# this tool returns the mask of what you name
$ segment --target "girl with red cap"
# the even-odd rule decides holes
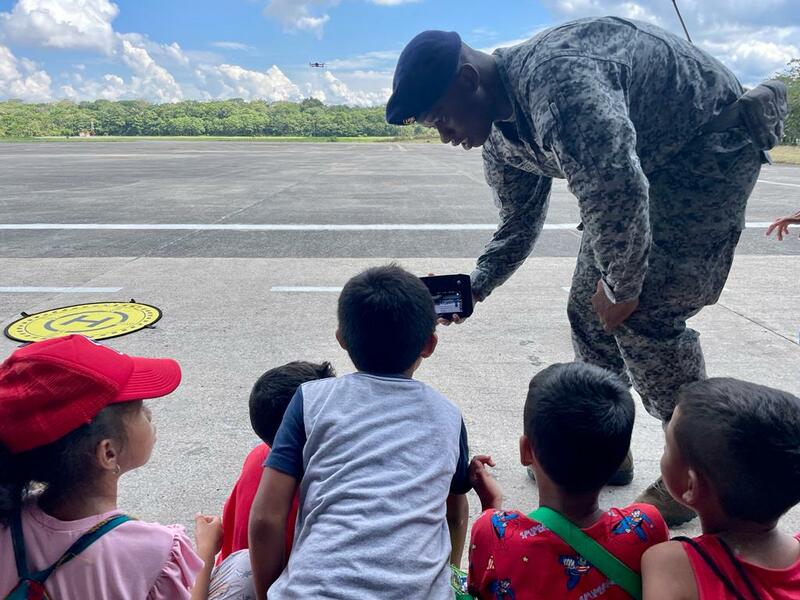
[[[141,400],[162,397],[177,389],[182,375],[178,363],[172,359],[131,357],[75,335],[30,344],[16,351],[0,365],[0,598],[87,598],[125,600],[206,598],[210,571],[221,540],[221,525],[217,517],[197,516],[197,553],[181,526],[168,526],[131,519],[117,508],[118,481],[122,475],[147,463],[155,442],[155,428]]]

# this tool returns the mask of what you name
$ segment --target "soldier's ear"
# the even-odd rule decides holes
[[[473,64],[465,63],[459,68],[458,79],[460,85],[464,91],[471,93],[476,92],[480,86],[480,74],[478,70]]]

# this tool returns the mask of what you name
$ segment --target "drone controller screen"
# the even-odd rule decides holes
[[[439,293],[433,295],[433,300],[437,314],[461,313],[463,310],[463,300],[461,294],[457,291],[447,291]]]

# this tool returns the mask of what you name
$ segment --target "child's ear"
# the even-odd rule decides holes
[[[704,486],[705,482],[694,469],[689,469],[686,476],[687,478],[686,487],[681,496],[681,501],[688,506],[693,507],[696,505],[701,494],[701,490]]]
[[[347,351],[347,347],[344,341],[342,336],[341,331],[338,327],[336,330],[335,337],[341,348]]]
[[[99,468],[106,471],[113,471],[118,473],[119,465],[119,453],[112,440],[110,439],[103,439],[97,444],[95,452],[95,458]]]
[[[420,354],[421,358],[429,358],[434,352],[437,346],[438,342],[438,338],[437,333],[433,332],[425,343]]]
[[[534,457],[531,445],[530,439],[525,435],[521,435],[519,442],[519,447],[520,461],[523,466],[531,466],[534,462]]]

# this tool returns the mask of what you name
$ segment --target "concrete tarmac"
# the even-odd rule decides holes
[[[0,286],[120,287],[119,293],[0,293],[0,316],[3,327],[20,313],[82,302],[135,299],[161,307],[165,315],[155,328],[107,342],[128,353],[173,356],[184,366],[184,383],[172,397],[152,401],[159,441],[149,465],[123,478],[121,506],[142,519],[189,524],[196,511],[219,512],[246,455],[257,441],[249,426],[246,401],[252,383],[264,370],[291,360],[331,360],[341,374],[353,369],[334,339],[336,294],[329,292],[289,293],[271,290],[287,286],[337,287],[363,268],[395,259],[415,273],[469,272],[491,230],[414,230],[240,231],[205,229],[66,229],[60,225],[247,225],[494,224],[498,218],[482,176],[479,153],[428,144],[303,144],[168,142],[0,144]],[[556,181],[547,224],[566,228],[545,230],[530,260],[462,326],[442,329],[440,346],[418,373],[462,408],[473,453],[491,453],[499,464],[495,472],[510,506],[526,510],[536,507],[536,489],[516,460],[522,408],[529,377],[548,364],[572,359],[565,305],[580,234],[566,225],[578,223],[577,201]],[[761,226],[745,231],[728,284],[718,304],[703,310],[690,324],[701,332],[710,375],[730,375],[800,393],[800,244],[795,233],[783,244],[765,237]],[[749,204],[747,221],[756,225],[800,209],[800,167],[767,166]],[[637,474],[631,486],[605,489],[602,500],[607,505],[624,505],[657,476],[663,438],[659,424],[639,407],[633,445]],[[800,531],[800,509],[794,509],[782,522],[787,531]],[[16,343],[2,338],[0,348],[6,356]],[[677,530],[694,535],[698,530],[696,522]],[[476,496],[470,495],[472,516],[480,512]],[[22,228],[34,222],[51,228],[36,230]]]

